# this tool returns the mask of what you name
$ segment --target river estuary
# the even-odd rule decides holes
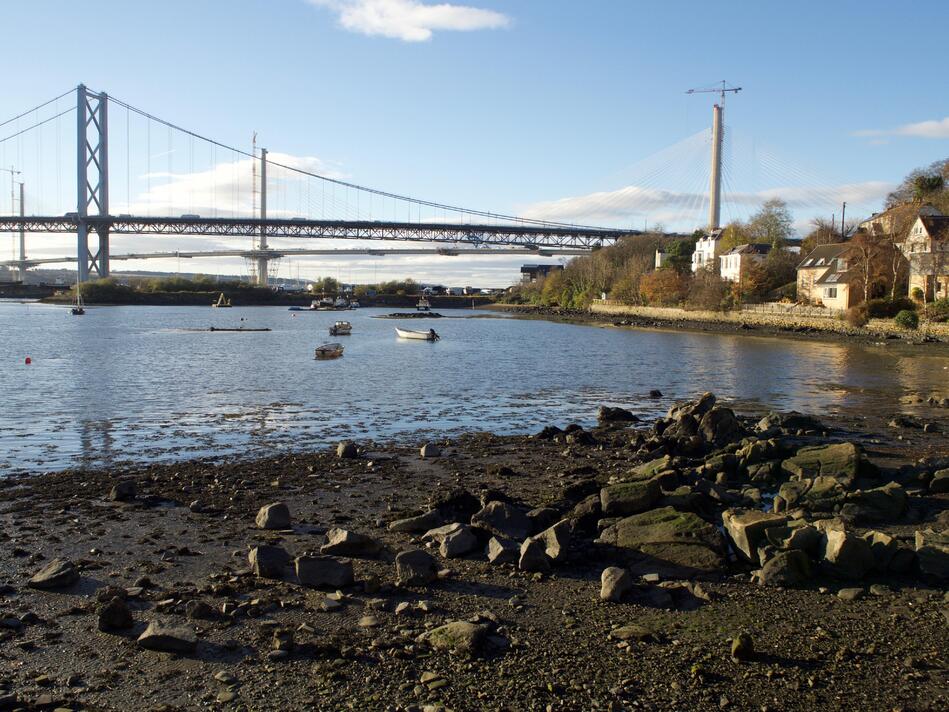
[[[483,430],[505,433],[532,432],[547,424],[593,423],[600,404],[621,405],[650,416],[665,410],[670,402],[708,389],[748,410],[795,409],[811,413],[897,412],[904,393],[946,394],[949,366],[946,351],[735,335],[602,328],[517,319],[485,311],[441,311],[448,318],[405,322],[370,318],[389,310],[365,309],[343,313],[293,313],[282,307],[213,309],[194,307],[91,307],[83,317],[71,317],[63,306],[0,302],[0,385],[5,403],[0,414],[0,472],[44,471],[84,465],[206,457],[249,457],[279,450],[324,447],[342,439],[422,438],[425,434]],[[439,343],[403,341],[395,337],[396,324],[421,329],[435,328],[443,337]],[[333,339],[345,343],[345,357],[334,361],[314,361],[313,347]],[[332,339],[326,331],[337,317],[353,321],[354,335]],[[262,333],[210,333],[199,329],[240,326],[272,328]],[[666,396],[658,402],[647,397],[655,387]]]

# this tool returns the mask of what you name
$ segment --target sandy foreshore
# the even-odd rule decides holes
[[[706,398],[678,409],[656,423],[629,421],[622,411],[606,412],[602,426],[588,430],[560,423],[533,437],[476,434],[430,443],[424,458],[417,443],[354,443],[355,447],[232,463],[192,461],[122,470],[71,471],[0,479],[0,709],[68,709],[647,710],[939,710],[947,708],[949,605],[946,590],[949,520],[947,411],[933,407],[925,422],[889,422],[883,415],[819,420],[803,417],[746,418]]]

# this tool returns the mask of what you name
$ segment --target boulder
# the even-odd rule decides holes
[[[28,582],[28,587],[39,589],[49,589],[69,587],[79,581],[79,571],[72,562],[66,559],[56,558],[37,572]]]
[[[699,422],[700,431],[705,440],[719,447],[741,439],[744,435],[744,429],[732,410],[728,408],[716,406],[712,408],[702,416]]]
[[[601,424],[621,422],[638,422],[639,418],[629,410],[619,407],[600,406],[598,416],[598,420]]]
[[[531,524],[531,529],[532,533],[538,533],[548,528],[559,521],[561,517],[559,511],[552,507],[540,507],[526,512]]]
[[[492,501],[471,517],[471,524],[492,534],[498,536],[522,540],[528,536],[530,532],[531,522],[523,511],[506,502]]]
[[[600,496],[602,512],[606,516],[625,516],[646,511],[652,507],[660,496],[660,488],[658,483],[654,478],[645,481],[625,482],[607,486],[601,489]]]
[[[588,496],[576,504],[570,512],[569,517],[575,524],[575,526],[583,529],[592,528],[602,515],[602,510],[600,500],[600,495],[597,493]]]
[[[731,640],[731,656],[733,660],[737,661],[750,660],[754,655],[754,647],[752,637],[747,633],[741,633]]]
[[[388,530],[397,532],[420,533],[425,532],[445,524],[444,518],[438,510],[433,509],[425,513],[417,516],[402,519],[391,522],[388,526]]]
[[[773,428],[781,428],[790,431],[796,432],[800,430],[807,431],[820,431],[824,430],[823,424],[815,418],[795,411],[791,411],[787,413],[778,413],[772,411],[758,422],[756,427],[762,431],[769,430]]]
[[[845,486],[838,480],[829,476],[820,476],[812,479],[795,480],[783,483],[779,489],[779,495],[784,503],[784,508],[802,507],[811,511],[831,511],[842,502],[846,494]]]
[[[895,482],[891,482],[881,487],[854,492],[845,496],[845,503],[842,507],[841,513],[864,521],[875,522],[892,522],[900,518],[906,510],[907,504],[907,494],[901,485]]]
[[[854,443],[844,443],[801,448],[793,457],[784,460],[781,467],[790,475],[799,479],[811,479],[819,477],[828,477],[834,479],[846,488],[851,487],[861,471],[863,459],[862,450]]]
[[[197,645],[197,637],[191,628],[153,620],[137,640],[139,646],[146,649],[160,652],[187,653],[194,651]]]
[[[610,631],[610,638],[621,641],[652,642],[656,641],[656,634],[650,629],[637,624],[627,624],[614,629]]]
[[[114,597],[100,609],[98,616],[98,629],[103,632],[131,628],[134,623],[130,609],[124,600],[119,597]]]
[[[541,542],[544,546],[544,550],[545,554],[550,561],[554,563],[559,563],[566,559],[570,543],[572,528],[570,521],[565,519],[550,527],[532,538],[533,539]]]
[[[463,489],[456,489],[445,493],[439,493],[431,498],[429,505],[431,509],[436,510],[442,515],[444,523],[469,521],[473,515],[483,507],[482,500]]]
[[[117,483],[112,487],[108,497],[109,500],[125,502],[134,500],[136,497],[136,489],[134,480],[124,480]]]
[[[356,459],[358,456],[358,451],[356,445],[351,442],[345,441],[338,444],[336,453],[338,459]]]
[[[495,564],[517,564],[520,555],[519,546],[516,541],[509,539],[496,537],[492,537],[489,541],[485,551],[489,562]]]
[[[601,575],[601,582],[600,599],[603,601],[618,602],[633,588],[633,581],[627,570],[617,567],[609,567],[604,569]]]
[[[925,575],[941,581],[949,580],[949,530],[938,532],[931,529],[915,531],[915,548],[920,570]]]
[[[679,403],[671,407],[667,415],[668,419],[676,420],[683,417],[688,416],[699,418],[712,409],[716,403],[716,396],[712,393],[706,391],[698,400],[683,403]]]
[[[794,549],[780,552],[766,562],[762,568],[754,575],[760,585],[773,586],[795,587],[803,585],[812,577],[812,568],[810,559],[804,551]]]
[[[874,558],[869,544],[865,539],[844,530],[836,529],[831,529],[825,532],[825,540],[822,552],[822,558],[834,574],[850,579],[861,579],[874,567]]]
[[[664,456],[652,460],[637,466],[631,470],[627,479],[635,481],[651,479],[664,470],[670,469],[672,457],[668,456]]]
[[[334,528],[327,532],[327,541],[320,549],[321,554],[327,555],[369,558],[375,557],[381,549],[381,544],[377,541],[368,536],[339,528]]]
[[[269,545],[262,545],[251,548],[248,555],[249,563],[255,575],[265,578],[276,579],[282,578],[286,567],[290,561],[290,556],[282,547]]]
[[[787,523],[788,519],[785,515],[764,512],[756,510],[729,509],[723,512],[722,518],[724,527],[736,549],[747,561],[760,565],[758,549],[761,544],[767,541],[766,530],[773,528],[781,527]]]
[[[277,502],[261,507],[256,517],[256,524],[258,528],[272,530],[282,530],[291,528],[291,518],[289,509],[285,503]]]
[[[466,621],[454,621],[433,629],[419,636],[418,641],[428,643],[433,649],[448,651],[470,655],[476,654],[485,642],[490,629],[487,625],[473,623]]]
[[[415,586],[426,585],[437,579],[437,561],[424,550],[416,549],[399,552],[396,556],[395,560],[397,575],[397,583],[401,586]]]
[[[427,443],[420,448],[420,457],[423,459],[432,459],[441,457],[441,451],[439,447],[433,443]]]
[[[949,492],[949,467],[935,472],[932,479],[929,484],[929,492],[933,494],[940,494]]]
[[[544,542],[537,539],[527,539],[522,544],[520,550],[520,557],[518,563],[518,567],[521,571],[530,572],[546,572],[550,570],[551,566],[551,561],[546,555]]]
[[[688,573],[717,571],[724,565],[725,541],[716,527],[690,512],[680,512],[670,507],[664,507],[627,517],[604,529],[596,543],[634,551],[655,558],[656,569],[663,569],[679,573]]]
[[[462,556],[474,550],[478,545],[477,539],[470,526],[460,523],[453,523],[428,531],[422,538],[438,542],[441,555],[446,558],[453,558]]]
[[[330,556],[302,556],[296,558],[294,562],[297,577],[301,585],[313,587],[322,587],[339,588],[351,585],[354,580],[354,575],[352,563],[349,559],[340,559]]]

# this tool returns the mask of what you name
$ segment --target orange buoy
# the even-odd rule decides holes
[[[32,363],[32,359],[30,357],[26,357],[25,359],[25,363],[26,365],[30,365]]]

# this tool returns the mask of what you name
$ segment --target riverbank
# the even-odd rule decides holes
[[[949,411],[932,407],[923,420],[888,423],[881,413],[829,420],[800,416],[743,417],[706,395],[652,423],[620,410],[604,409],[599,428],[549,427],[532,437],[478,434],[419,443],[357,443],[353,446],[230,464],[196,461],[119,470],[82,470],[0,481],[0,705],[111,709],[179,709],[218,705],[236,709],[612,709],[945,709],[946,703],[947,568]],[[37,579],[29,578],[58,558],[66,561]]]
[[[508,312],[524,318],[539,318],[565,322],[631,328],[746,334],[873,344],[890,341],[914,345],[925,345],[940,349],[949,344],[949,324],[922,324],[918,330],[901,329],[890,320],[873,319],[864,327],[853,327],[839,319],[745,312],[723,312],[695,311],[676,308],[642,307],[612,304],[597,301],[587,310],[528,305],[495,304],[488,308]]]
[[[102,306],[209,306],[217,300],[222,291],[194,292],[143,292],[130,290],[127,294],[111,295],[105,299],[96,300],[94,296],[84,299],[87,305]],[[308,294],[276,292],[269,289],[249,288],[237,290],[224,290],[223,294],[229,299],[234,307],[259,306],[292,306],[309,307],[315,296]],[[427,298],[433,308],[452,309],[468,309],[488,306],[493,303],[493,296],[434,296]],[[357,298],[362,307],[384,307],[415,308],[418,301],[418,295],[377,295]],[[74,296],[69,292],[61,292],[39,300],[45,303],[66,305],[72,303]]]

